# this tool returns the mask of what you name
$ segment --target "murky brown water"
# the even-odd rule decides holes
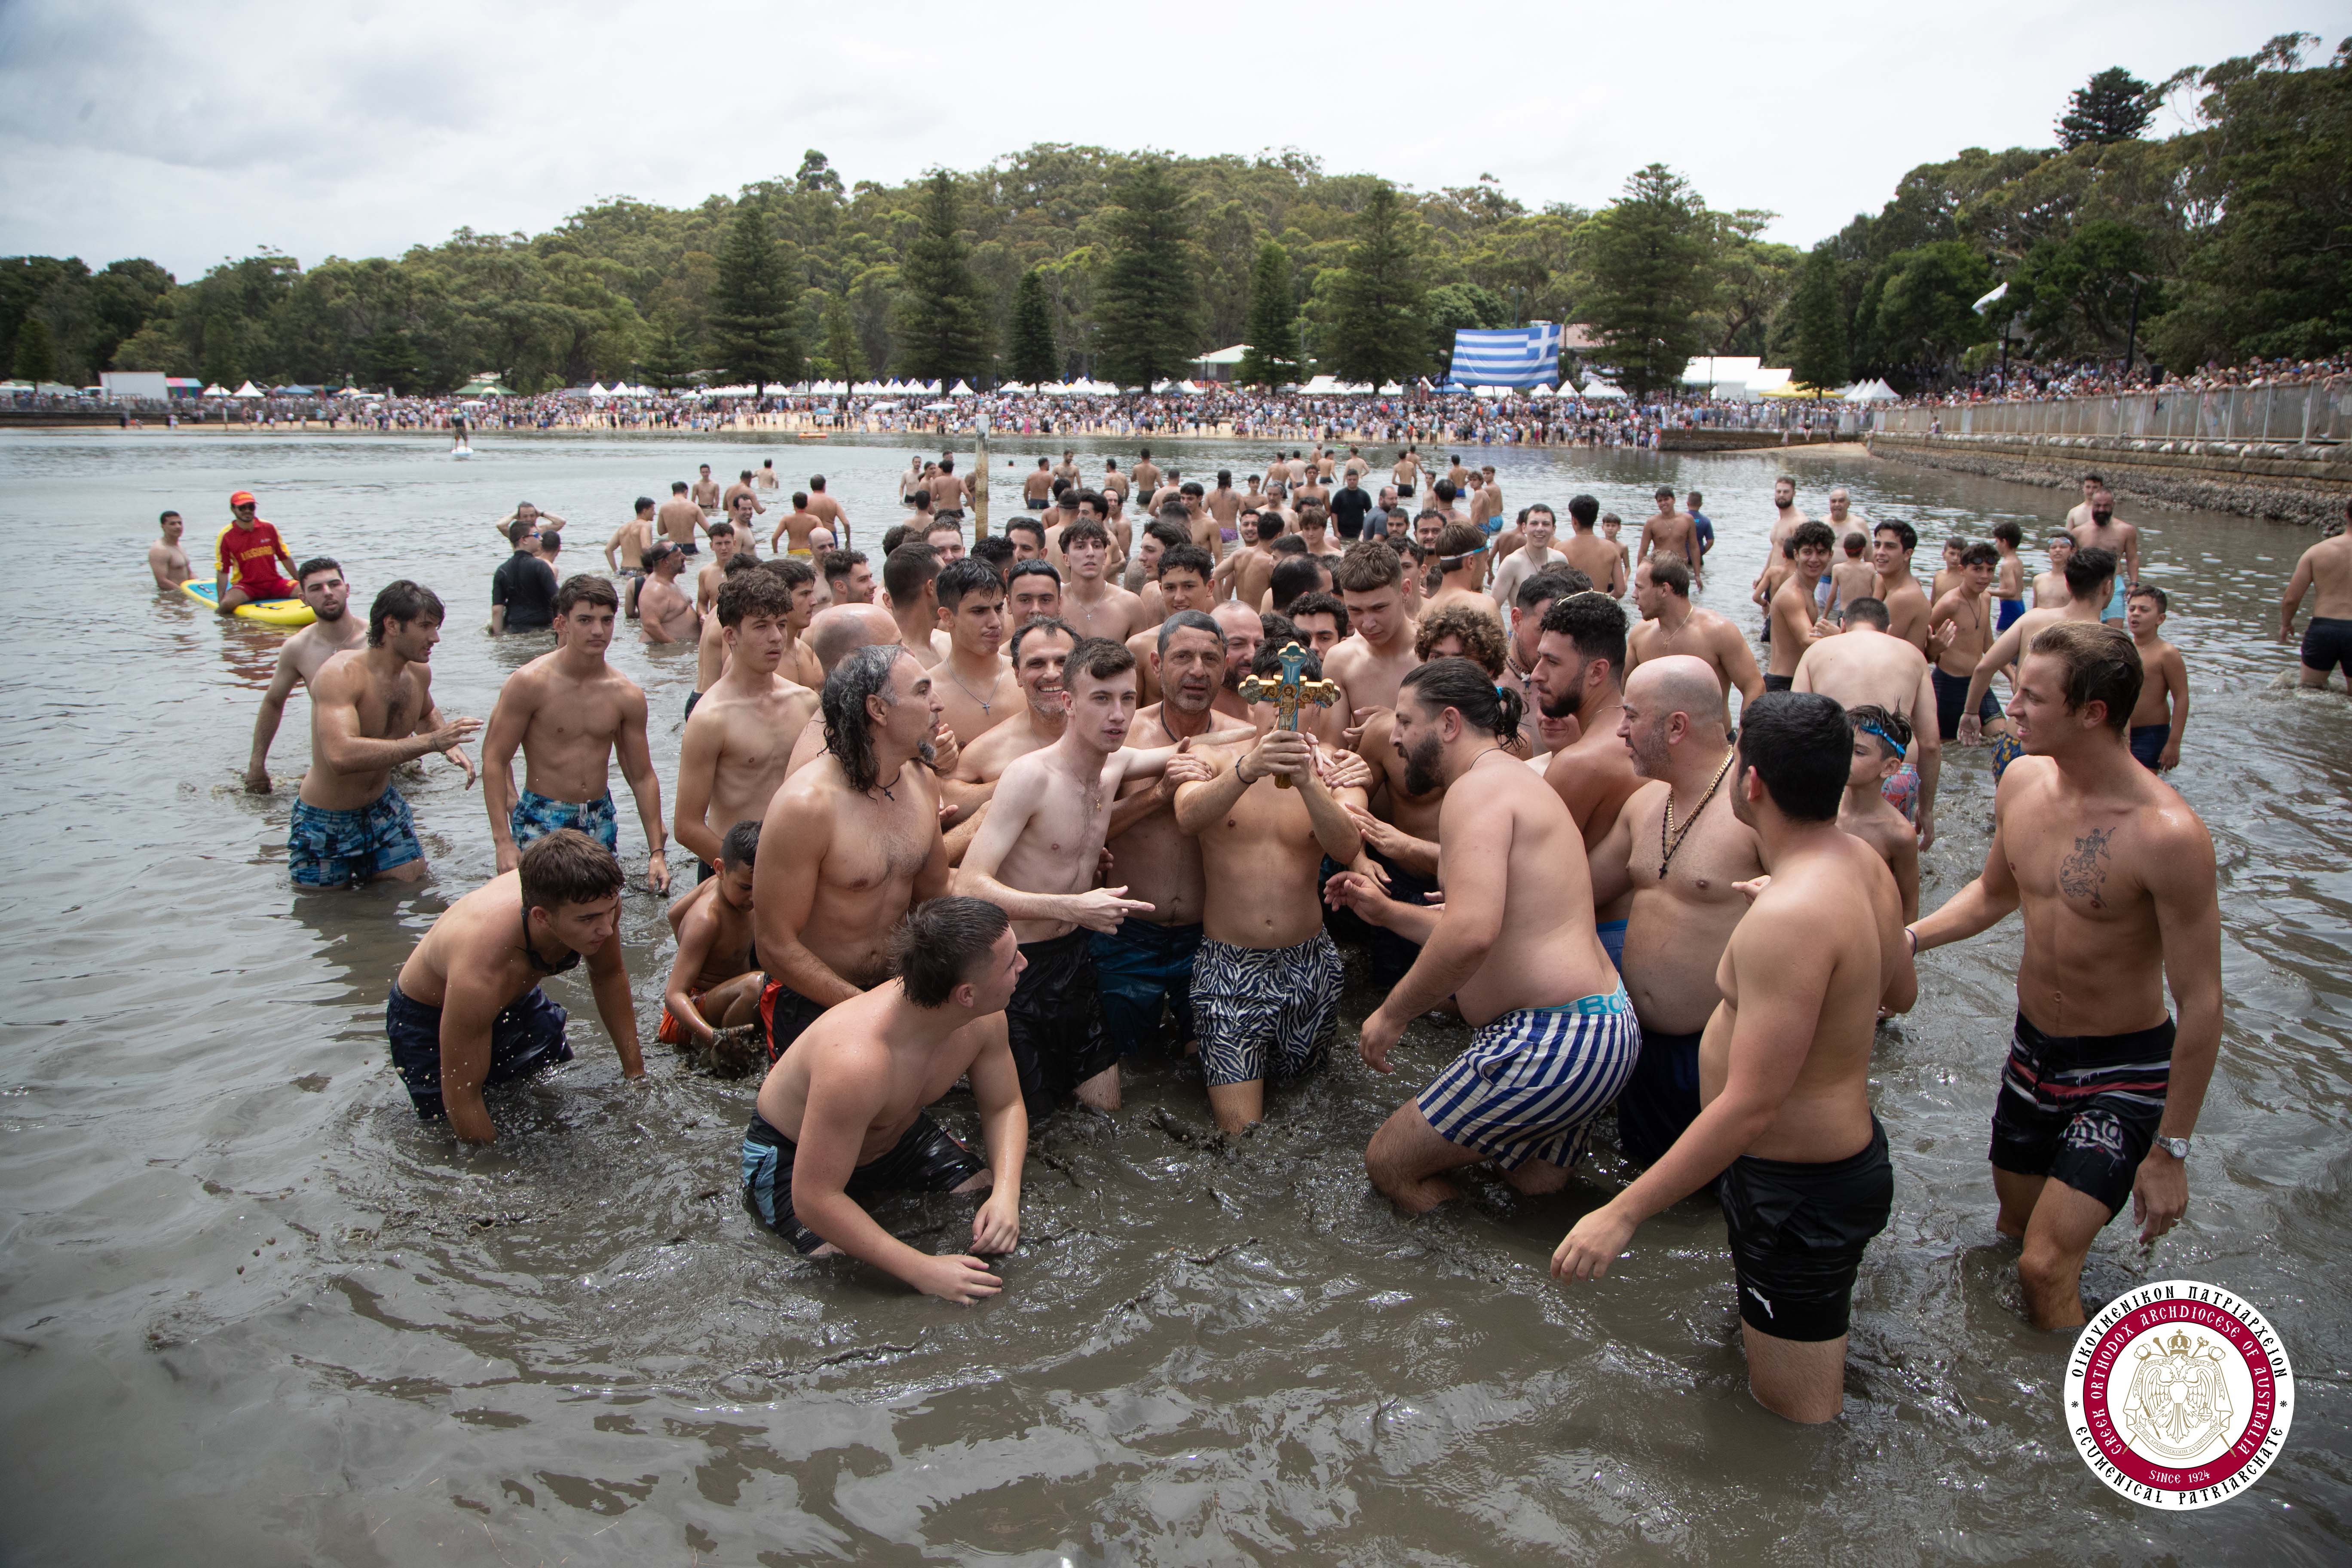
[[[1567,1226],[1622,1179],[1612,1140],[1564,1195],[1528,1201],[1496,1184],[1449,1214],[1402,1222],[1368,1191],[1359,1151],[1378,1122],[1464,1040],[1416,1026],[1386,1080],[1341,1055],[1249,1139],[1217,1140],[1197,1080],[1173,1066],[1144,1075],[1118,1119],[1063,1113],[1034,1138],[1023,1242],[1001,1299],[968,1311],[918,1299],[856,1266],[800,1261],[741,1212],[734,1170],[751,1087],[688,1076],[650,1039],[668,935],[655,898],[632,895],[624,925],[652,1070],[627,1087],[592,1022],[571,1068],[493,1100],[505,1138],[481,1154],[416,1121],[386,1064],[379,1024],[388,976],[443,903],[492,871],[480,800],[439,765],[407,788],[439,877],[424,890],[292,896],[282,841],[308,734],[300,699],[275,753],[281,793],[250,799],[236,784],[276,638],[152,595],[140,557],[161,506],[185,510],[201,546],[232,489],[254,487],[297,552],[339,555],[364,598],[394,574],[431,583],[459,610],[435,664],[445,710],[477,714],[540,640],[476,636],[498,552],[486,525],[526,495],[573,520],[567,563],[693,462],[824,464],[869,545],[890,520],[907,448],[485,439],[469,465],[426,441],[0,437],[0,524],[21,567],[5,631],[5,956],[0,956],[0,1355],[10,1484],[0,1543],[12,1562],[373,1563],[949,1561],[2344,1562],[2352,1546],[2347,1256],[2352,711],[2343,698],[2271,693],[2274,588],[2306,536],[2255,521],[2171,512],[2147,517],[2148,576],[2171,591],[2198,703],[2178,782],[2213,827],[2221,864],[2229,1027],[2193,1165],[2190,1221],[2147,1258],[2119,1225],[2101,1237],[2086,1279],[2102,1299],[2147,1278],[2198,1277],[2242,1292],[2281,1330],[2304,1399],[2284,1456],[2250,1496],[2192,1516],[2158,1516],[2112,1495],[2070,1453],[2059,1415],[2064,1341],[2022,1326],[1983,1153],[2011,1001],[2017,925],[1926,960],[1921,1007],[1883,1037],[1874,1093],[1895,1148],[1897,1215],[1864,1267],[1843,1422],[1801,1432],[1747,1397],[1720,1216],[1703,1200],[1654,1220],[1605,1282],[1564,1292],[1544,1268]],[[1706,489],[1724,542],[1712,606],[1742,616],[1780,458],[1496,453],[1513,504],[1590,489],[1633,520],[1656,479]],[[2066,496],[1817,453],[1788,459],[1815,508],[1832,479],[1937,540],[2009,516],[2045,532]],[[1949,767],[1928,906],[1972,876],[1990,825],[1980,752]],[[628,643],[614,658],[649,689],[667,784],[690,664]],[[965,1207],[942,1198],[896,1203],[881,1217],[937,1247],[961,1235]],[[1180,466],[1262,457],[1260,448],[1188,447]],[[550,987],[578,1019],[594,1013],[576,974]]]

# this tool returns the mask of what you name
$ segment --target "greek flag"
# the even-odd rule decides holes
[[[1457,330],[1451,363],[1451,381],[1462,386],[1488,385],[1528,388],[1557,383],[1563,329],[1558,323],[1538,321],[1521,328],[1486,331]]]

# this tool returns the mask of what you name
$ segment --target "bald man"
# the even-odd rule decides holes
[[[803,639],[827,674],[848,654],[860,647],[898,641],[900,632],[888,609],[870,603],[849,603],[832,605],[814,616]]]
[[[1689,655],[1669,655],[1643,662],[1626,677],[1620,733],[1644,784],[1626,800],[1608,835],[1589,856],[1597,910],[1630,895],[1622,969],[1643,1034],[1633,1077],[1616,1100],[1621,1147],[1629,1160],[1646,1166],[1664,1155],[1699,1112],[1698,1040],[1720,997],[1716,978],[1723,952],[1749,904],[1734,884],[1763,874],[1757,835],[1734,816],[1727,780],[1733,755],[1724,689],[1715,662]]]

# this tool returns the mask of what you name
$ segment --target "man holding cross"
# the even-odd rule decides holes
[[[1252,741],[1193,752],[1216,771],[1207,780],[1181,784],[1173,801],[1178,827],[1199,839],[1205,879],[1202,941],[1194,962],[1192,994],[1212,1110],[1222,1131],[1236,1131],[1263,1119],[1265,1084],[1294,1080],[1320,1067],[1334,1034],[1342,978],[1339,952],[1323,926],[1318,882],[1323,857],[1349,866],[1359,858],[1362,842],[1349,808],[1367,805],[1362,789],[1328,787],[1316,769],[1314,742],[1297,729],[1300,704],[1328,705],[1338,698],[1315,656],[1292,644],[1260,648],[1240,689],[1257,735]]]

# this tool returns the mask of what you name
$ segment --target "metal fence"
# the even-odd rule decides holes
[[[1878,429],[1891,434],[2007,435],[2032,437],[2106,437],[2126,439],[2249,442],[2305,447],[2332,445],[2352,439],[2352,376],[2321,382],[2203,389],[2177,386],[2091,397],[1886,409],[1878,416]]]

